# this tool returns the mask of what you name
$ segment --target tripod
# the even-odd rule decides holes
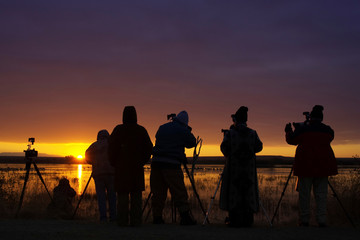
[[[142,210],[142,214],[144,214],[146,208],[149,203],[150,199],[152,198],[153,192],[150,191],[150,192],[145,202],[144,206]],[[146,215],[145,220],[145,222],[148,218],[151,211],[151,205]]]
[[[198,193],[196,189],[194,180],[191,175],[187,166],[185,162],[183,162],[183,164],[186,174],[187,174],[191,184],[192,188],[197,199],[199,203],[201,209],[204,215],[205,216],[206,216],[206,212],[203,206]],[[145,202],[143,209],[142,208],[142,213],[144,213],[146,208],[149,203],[149,202],[152,197],[153,193],[151,192],[150,192]],[[176,211],[173,206],[173,203],[172,206],[172,217],[173,223],[176,218]],[[145,221],[147,219],[150,213],[151,207],[146,215]],[[207,221],[209,224],[209,220],[208,219],[204,220]]]
[[[351,224],[355,229],[356,227],[356,226],[347,212],[344,207],[342,203],[338,197],[338,196],[335,190],[331,184],[329,180],[327,182],[329,186],[333,193],[333,195],[336,199],[344,212],[344,213]],[[277,206],[275,212],[271,221],[271,224],[273,224],[273,222],[276,216],[281,202],[288,184],[289,181],[291,177],[293,171],[293,167],[290,172],[285,185],[282,193]]]
[[[16,214],[16,218],[18,217],[23,201],[23,200],[25,193],[26,185],[28,180],[31,167],[32,163],[37,173],[37,174],[45,188],[51,200],[52,201],[53,201],[52,197],[46,186],[44,179],[43,179],[39,170],[35,162],[34,161],[33,157],[27,156],[28,154],[29,153],[25,151],[26,153],[26,158],[25,156],[26,164],[26,168],[25,166],[26,171],[23,188],[22,191],[18,207]],[[36,154],[37,156],[37,151]],[[33,151],[32,149],[31,151]]]
[[[190,172],[192,177],[193,177],[195,168],[195,165],[199,157],[202,145],[202,139],[198,136],[196,140],[196,146],[194,147],[193,156],[191,172]],[[199,148],[197,151],[197,147],[199,146]]]
[[[80,198],[76,207],[72,216],[72,218],[73,220],[75,216],[81,202],[85,194],[89,184],[93,175],[93,174],[92,172],[89,178],[82,194],[80,197]]]
[[[171,199],[171,214],[172,222],[175,223],[176,221],[176,207],[175,207],[173,199]],[[144,206],[142,210],[142,214],[144,214],[146,208],[149,203],[149,202],[153,195],[153,191],[152,193],[151,190],[146,200],[145,201]],[[150,214],[151,210],[151,204],[150,207],[147,213],[146,212],[145,220],[144,218],[145,222],[148,218]]]
[[[356,227],[354,223],[345,209],[343,205],[338,197],[338,196],[335,191],[332,185],[331,185],[329,180],[328,179],[328,184],[333,193],[333,195],[337,200],[339,204],[344,212],[349,221],[354,228],[356,228]]]
[[[220,174],[220,178],[219,180],[213,196],[212,195],[208,210],[206,212],[205,219],[204,217],[203,225],[205,225],[208,220],[209,214],[212,207],[213,202],[216,196],[217,192],[219,188],[223,177],[223,173]]]
[[[271,221],[271,223],[272,225],[277,214],[278,210],[280,206],[280,204],[284,195],[286,189],[292,174],[293,170],[293,168],[291,168],[291,170],[289,174],[283,190],[281,194],[281,196],[279,200],[275,211]]]
[[[203,224],[204,226],[207,220],[208,222],[208,217],[212,207],[213,202],[216,196],[218,190],[222,181],[223,175],[223,173],[220,174],[220,178],[219,180],[213,196],[212,195],[211,199],[208,210],[207,210],[205,218],[203,222]],[[271,222],[267,213],[259,197],[259,204],[261,207],[270,226],[271,228],[272,226],[272,222]]]
[[[189,169],[187,167],[186,162],[183,162],[183,165],[186,172],[190,181],[192,188],[197,199],[199,203],[201,209],[205,217],[206,217],[206,212],[203,206],[198,193],[195,187],[195,183],[193,178],[192,177],[189,172]],[[207,223],[210,223],[207,217],[206,219]]]

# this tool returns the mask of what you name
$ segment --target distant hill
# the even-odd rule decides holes
[[[25,153],[23,152],[1,152],[0,154],[0,158],[1,156],[18,157],[24,157]],[[39,153],[39,157],[62,157],[59,155],[50,155],[52,154]]]
[[[258,168],[259,167],[268,167],[291,166],[293,163],[293,157],[275,156],[261,156],[261,155],[256,158]],[[35,162],[41,164],[83,164],[86,162],[83,160],[79,160],[73,157],[55,157],[49,156],[45,157],[42,156],[35,158]],[[196,164],[225,164],[225,158],[221,156],[215,157],[199,157],[199,158]],[[344,167],[349,166],[360,166],[360,159],[350,158],[336,158],[339,165]],[[24,156],[0,156],[0,163],[25,163],[25,159]],[[188,158],[189,165],[192,163],[192,158]]]
[[[73,157],[36,157],[38,158],[34,158],[34,161],[39,164],[72,164],[85,163],[81,161],[80,161]],[[20,163],[24,163],[25,165],[25,157],[23,156],[0,156],[0,163],[15,163],[13,164]]]

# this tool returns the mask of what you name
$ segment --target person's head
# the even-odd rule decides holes
[[[104,130],[100,130],[97,135],[97,140],[99,140],[108,139],[109,137],[109,132],[107,130],[103,129]]]
[[[59,180],[59,186],[64,187],[70,186],[69,181],[67,178],[63,177]]]
[[[244,106],[241,106],[237,111],[236,113],[232,115],[234,122],[239,123],[246,123],[248,119],[247,112],[248,112],[248,108]]]
[[[188,114],[186,111],[181,111],[179,114],[178,113],[174,119],[175,120],[187,126],[188,126],[189,119]]]
[[[320,105],[315,105],[312,110],[310,114],[310,119],[311,121],[315,121],[322,122],[323,120],[323,113],[324,107]]]
[[[134,106],[127,106],[124,108],[123,115],[123,123],[126,124],[135,123],[136,125],[137,121],[137,115],[136,110]]]

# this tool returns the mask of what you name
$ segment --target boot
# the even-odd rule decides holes
[[[181,221],[180,220],[180,225],[196,225],[196,219],[195,221],[190,211],[187,211],[185,212],[180,213]]]

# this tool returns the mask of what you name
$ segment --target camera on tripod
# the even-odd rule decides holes
[[[27,144],[28,148],[27,150],[24,150],[25,154],[25,157],[28,158],[33,158],[38,156],[38,151],[34,150],[36,149],[31,149],[31,147],[34,143],[35,142],[35,138],[29,138],[28,140],[29,144],[28,145]]]
[[[303,112],[304,117],[305,115],[306,120],[303,122],[293,122],[293,125],[295,129],[297,128],[308,124],[310,120],[310,112]]]
[[[25,154],[25,159],[26,163],[25,168],[26,172],[25,174],[24,183],[18,207],[16,214],[16,217],[18,217],[23,201],[24,196],[27,182],[29,178],[30,168],[31,170],[31,165],[33,165],[35,169],[37,174],[45,188],[52,202],[53,202],[53,199],[47,187],[46,186],[44,179],[42,177],[38,167],[33,159],[34,158],[38,156],[38,151],[34,150],[36,149],[31,149],[31,147],[34,143],[35,142],[35,138],[29,138],[28,141],[29,142],[27,150],[24,150]]]

